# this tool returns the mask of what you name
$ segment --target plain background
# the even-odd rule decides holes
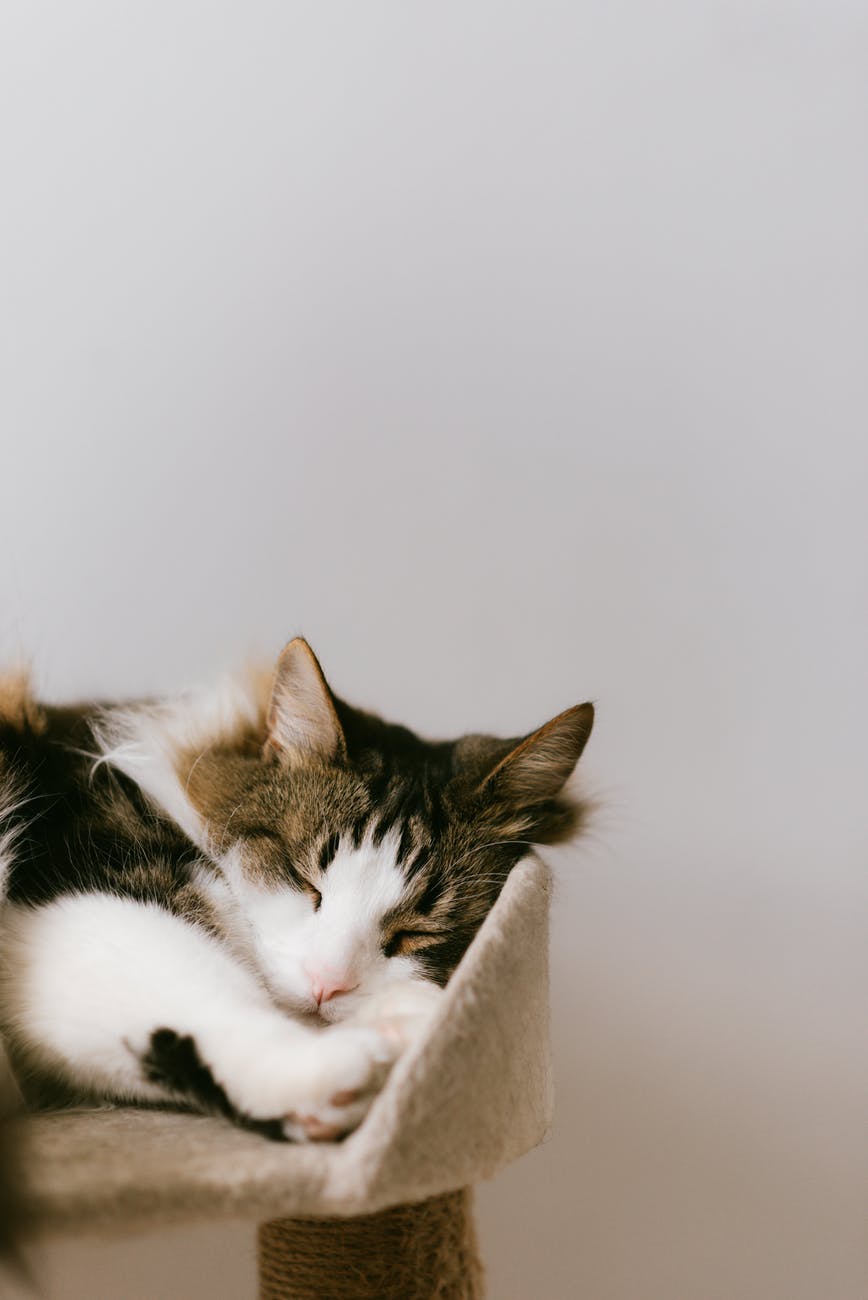
[[[580,0],[569,3],[111,3],[5,0],[0,18],[0,436],[0,653],[32,656],[42,688],[54,697],[176,688],[303,631],[340,692],[435,735],[477,728],[516,734],[588,695],[599,707],[585,778],[604,803],[592,838],[559,858],[552,967],[559,1114],[549,1142],[480,1193],[481,1219],[493,1300],[850,1300],[868,1295],[865,987],[868,584],[868,243],[868,18],[856,0]],[[240,1225],[103,1248],[55,1245],[38,1253],[51,1300],[185,1300],[253,1296],[252,1233]]]

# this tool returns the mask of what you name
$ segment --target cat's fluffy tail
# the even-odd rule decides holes
[[[26,828],[26,817],[22,815],[28,801],[23,782],[16,773],[9,755],[0,748],[0,906],[4,900],[16,844]],[[33,696],[29,669],[25,668],[0,670],[0,722],[4,735],[41,731],[44,725],[44,717]]]
[[[3,1031],[0,1025],[0,1273],[5,1268],[16,1270],[21,1265],[15,1249],[17,1219],[15,1189],[18,1180],[16,1164],[17,1152],[9,1119],[22,1105],[21,1096],[3,1040]],[[11,770],[9,759],[0,752],[0,946],[3,942],[3,915],[6,892],[16,845],[25,828],[22,811],[27,800],[21,785]],[[25,708],[28,697],[26,675],[0,677],[0,717],[6,724],[20,724],[19,707]]]
[[[0,1265],[15,1260],[15,1246],[18,1215],[15,1190],[18,1181],[17,1172],[18,1154],[12,1127],[9,1122],[10,1116],[21,1107],[20,1094],[3,1043],[0,1039]]]
[[[0,753],[0,907],[5,900],[8,880],[10,875],[16,844],[23,832],[24,826],[20,814],[26,800],[18,783],[8,770],[5,758]]]
[[[21,1107],[21,1098],[4,1043],[0,1026],[0,1271],[4,1265],[15,1266],[16,1208],[14,1191],[16,1183],[16,1152],[9,1117]],[[9,873],[15,842],[20,832],[20,827],[11,814],[12,808],[20,806],[20,795],[15,795],[11,782],[2,780],[2,767],[0,767],[0,945],[3,941],[2,916],[6,882]]]

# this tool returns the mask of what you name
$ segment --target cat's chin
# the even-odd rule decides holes
[[[358,1004],[344,999],[338,999],[333,1003],[323,1004],[314,1015],[314,1020],[325,1026],[338,1024],[354,1017]]]
[[[266,986],[272,1001],[280,1011],[298,1021],[315,1027],[324,1023],[317,1006],[313,999],[285,993],[275,989],[266,980]]]

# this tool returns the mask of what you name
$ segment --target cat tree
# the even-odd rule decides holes
[[[498,901],[451,980],[442,1007],[426,1038],[401,1058],[361,1128],[342,1143],[295,1146],[270,1142],[217,1119],[169,1112],[118,1108],[36,1114],[19,1120],[22,1207],[28,1232],[118,1234],[162,1225],[225,1218],[258,1220],[261,1300],[473,1300],[483,1295],[482,1271],[473,1228],[471,1187],[540,1142],[547,1128],[552,1106],[547,993],[549,872],[533,854],[515,867]]]

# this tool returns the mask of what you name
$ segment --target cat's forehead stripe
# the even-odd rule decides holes
[[[320,871],[324,872],[333,860],[338,850],[340,842],[340,833],[334,832],[325,840],[320,849],[318,863]]]
[[[416,903],[417,909],[421,915],[427,916],[433,911],[438,902],[442,900],[446,886],[446,882],[441,873],[432,873],[427,880],[423,891]]]
[[[430,848],[426,845],[422,845],[417,852],[405,865],[405,871],[408,881],[412,880],[422,872],[428,864],[430,860]]]

